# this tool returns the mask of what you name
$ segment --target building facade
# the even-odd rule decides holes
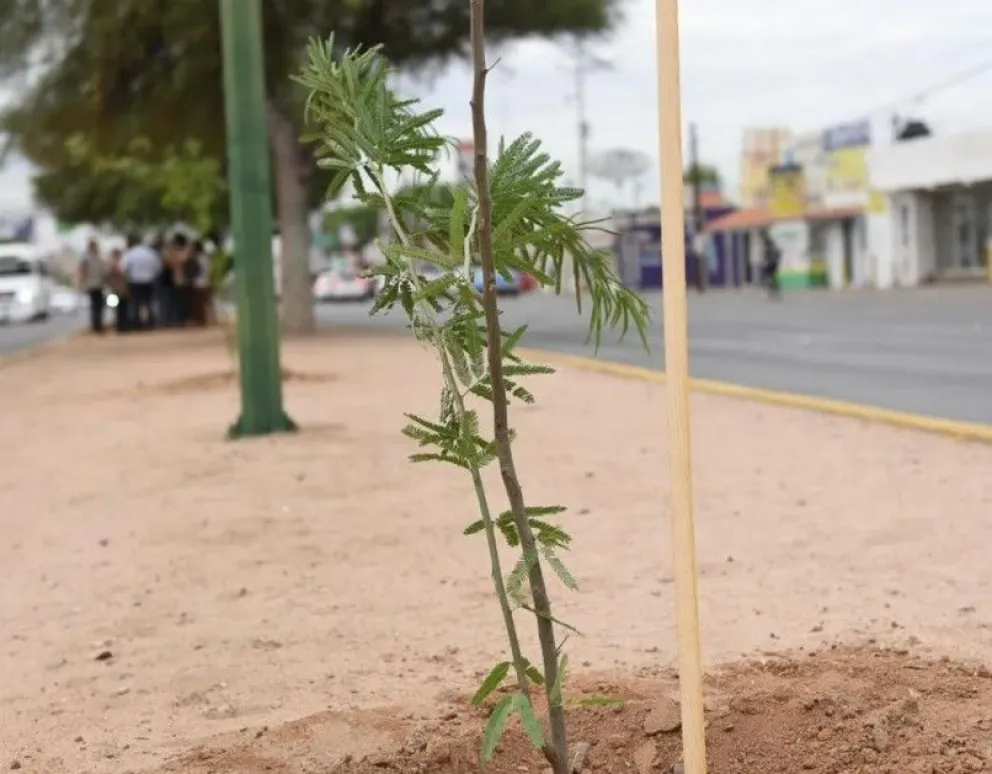
[[[876,283],[879,287],[913,286],[938,281],[988,280],[992,242],[992,131],[925,137],[874,149],[869,160],[872,183],[880,192],[878,204],[869,215],[872,252],[877,262]]]
[[[742,208],[749,209],[764,207],[769,204],[770,194],[769,170],[785,160],[786,153],[793,141],[791,129],[780,128],[752,128],[745,131],[742,143],[739,176],[739,203]]]
[[[866,212],[871,196],[867,157],[872,140],[872,127],[869,121],[857,121],[791,137],[782,150],[781,158],[766,170],[764,196],[755,199],[755,203],[710,224],[711,235],[726,240],[730,275],[740,278],[739,284],[760,282],[764,234],[772,238],[781,253],[779,280],[785,289],[801,289],[863,287],[872,283]]]

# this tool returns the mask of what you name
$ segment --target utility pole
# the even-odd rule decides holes
[[[230,206],[234,233],[236,306],[241,402],[241,414],[227,432],[231,439],[296,430],[296,426],[284,411],[272,247],[271,172],[265,106],[263,43],[260,0],[219,0],[223,37],[224,83],[230,189]]]
[[[585,96],[585,58],[586,54],[584,43],[580,37],[576,43],[575,84],[578,137],[578,164],[579,186],[583,192],[580,201],[583,214],[586,208],[586,193],[588,181],[587,169],[588,163],[588,145],[590,130],[587,118]]]
[[[586,76],[591,72],[608,68],[609,63],[589,52],[582,37],[576,37],[573,54],[574,64],[574,78],[578,147],[578,186],[584,192],[578,203],[583,214],[586,209],[586,192],[588,184],[588,172],[589,140],[591,132],[587,114],[586,95]]]
[[[698,134],[696,124],[692,123],[689,127],[690,141],[690,175],[693,194],[692,208],[693,222],[693,237],[692,246],[695,262],[695,285],[698,292],[703,293],[707,289],[708,271],[704,241],[704,231],[705,227],[702,203],[702,181],[698,148]]]

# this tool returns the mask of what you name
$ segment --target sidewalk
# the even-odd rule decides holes
[[[285,346],[287,410],[303,429],[300,434],[231,443],[222,438],[238,410],[229,354],[218,333],[181,333],[79,342],[0,372],[0,588],[0,768],[16,758],[24,772],[114,774],[154,770],[199,743],[222,745],[281,727],[288,762],[276,771],[317,771],[348,753],[368,752],[394,732],[396,723],[380,714],[366,715],[362,731],[316,714],[399,707],[400,717],[430,717],[440,692],[468,692],[504,650],[482,540],[460,534],[474,516],[471,491],[459,470],[406,464],[413,444],[400,435],[404,411],[434,413],[438,383],[433,359],[414,344],[381,334],[337,334]],[[704,652],[712,665],[750,654],[855,640],[921,644],[943,653],[992,661],[992,607],[988,607],[992,448],[702,395],[693,401]],[[567,643],[576,672],[636,674],[673,660],[675,638],[665,493],[663,387],[564,369],[557,376],[534,378],[537,406],[514,410],[522,481],[532,504],[564,503],[575,544],[569,563],[583,590],[576,595],[553,589],[556,613],[586,634]]]

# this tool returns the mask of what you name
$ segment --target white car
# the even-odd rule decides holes
[[[21,243],[0,244],[0,322],[24,322],[48,319],[51,311],[51,296],[54,285],[44,260],[33,245]]]
[[[347,301],[361,301],[371,299],[375,294],[375,284],[371,278],[361,276],[355,272],[337,269],[321,272],[317,277],[314,284],[314,298],[320,302]]]

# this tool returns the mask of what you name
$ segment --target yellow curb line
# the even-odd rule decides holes
[[[967,441],[992,443],[992,425],[951,420],[897,411],[869,405],[746,386],[713,380],[692,378],[689,385],[696,392],[822,413]],[[539,350],[521,348],[518,353],[531,359],[634,380],[663,383],[666,378],[664,371],[586,357]]]
[[[38,343],[21,348],[0,356],[0,369],[41,356],[52,350],[56,349],[85,334],[87,331],[72,331]]]

